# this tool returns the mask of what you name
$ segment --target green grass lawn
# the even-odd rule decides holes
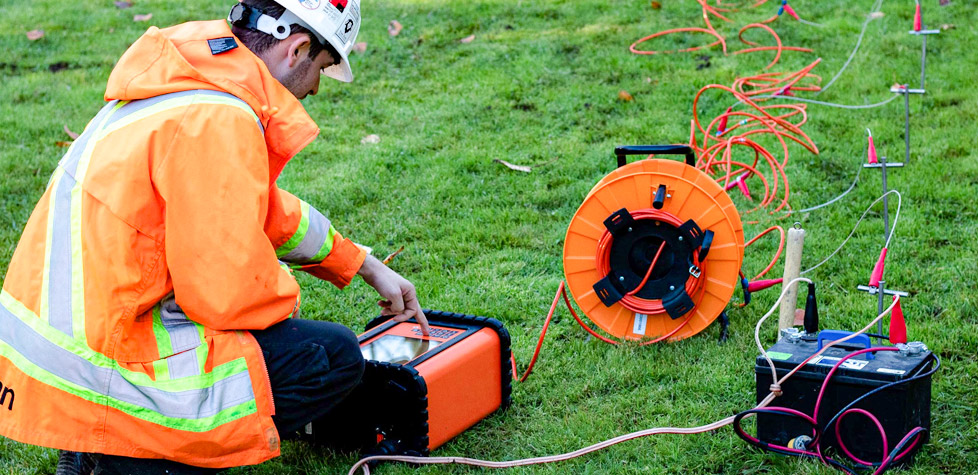
[[[627,50],[634,40],[666,28],[703,26],[695,1],[664,1],[658,10],[647,1],[489,0],[364,1],[360,40],[369,44],[365,53],[353,56],[354,84],[327,82],[305,104],[323,135],[290,163],[278,183],[323,210],[340,231],[384,256],[404,245],[392,266],[416,284],[425,307],[494,317],[507,324],[521,369],[531,355],[554,290],[563,277],[560,254],[567,225],[589,189],[613,167],[613,146],[687,141],[693,94],[708,83],[730,85],[736,77],[762,73],[772,54],[723,55],[718,47],[690,54],[636,56]],[[912,162],[888,173],[889,186],[904,193],[903,210],[887,261],[886,282],[913,295],[903,303],[911,339],[922,340],[942,357],[945,367],[933,380],[932,439],[905,474],[978,473],[978,396],[976,262],[978,160],[974,151],[978,98],[973,79],[978,63],[978,9],[966,0],[924,1],[924,20],[927,27],[951,26],[928,42],[927,95],[911,97]],[[564,311],[558,313],[533,376],[514,388],[512,404],[433,453],[503,460],[563,453],[631,431],[664,425],[691,426],[709,423],[753,406],[753,326],[777,297],[772,289],[743,309],[731,309],[731,340],[718,345],[716,325],[685,341],[649,347],[607,345],[589,337]],[[224,17],[231,2],[139,0],[121,11],[110,1],[5,0],[0,7],[0,270],[4,274],[22,229],[64,149],[56,142],[69,140],[62,127],[80,132],[101,105],[105,82],[116,60],[148,26]],[[571,462],[512,470],[507,473],[835,473],[817,463],[752,451],[727,428],[694,436],[663,435],[632,441]],[[788,171],[796,210],[827,201],[847,188],[865,157],[865,127],[872,128],[880,155],[903,160],[903,107],[900,99],[875,110],[847,110],[811,105],[805,130],[820,148],[818,157],[793,144]],[[919,83],[920,39],[906,34],[912,25],[913,1],[883,1],[883,16],[869,24],[861,49],[843,76],[817,99],[846,104],[871,104],[887,99],[893,82]],[[786,52],[774,71],[793,71],[823,57],[815,72],[827,81],[846,63],[872,1],[792,1],[800,15],[823,26],[808,26],[783,18],[773,24],[786,45],[811,47],[816,53]],[[881,244],[882,222],[878,206],[840,255],[810,275],[819,285],[823,327],[853,330],[875,317],[876,299],[854,289],[867,281]],[[785,227],[799,220],[807,230],[803,267],[811,266],[838,247],[865,208],[880,194],[880,173],[865,170],[856,189],[836,205],[779,221]],[[360,280],[343,292],[303,275],[303,317],[339,321],[359,331],[376,313],[374,292]],[[296,443],[285,445],[282,458],[231,473],[344,473],[357,457]],[[0,438],[0,474],[52,474],[56,452]],[[732,23],[711,20],[729,39],[730,53],[743,47],[735,38],[741,26],[770,17],[778,8],[773,0],[763,8],[731,14]],[[766,265],[777,243],[768,238],[747,250],[743,272],[752,276]],[[477,468],[386,466],[379,473],[482,473]],[[644,45],[647,49],[673,49],[707,42],[705,36],[677,36]],[[714,93],[701,100],[701,114],[713,117],[733,101]],[[493,159],[538,166],[530,173],[511,171]],[[405,27],[397,37],[388,36],[387,23],[396,19]],[[44,29],[45,37],[31,42],[24,33]],[[744,225],[748,239],[767,225]],[[360,144],[368,133],[380,136],[378,144]],[[154,14],[149,22],[133,22],[133,14]],[[618,99],[620,89],[635,96],[632,102]],[[756,30],[753,40],[769,41]]]

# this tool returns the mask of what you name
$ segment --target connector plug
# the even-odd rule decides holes
[[[907,329],[899,297],[894,295],[894,300],[896,303],[890,314],[889,339],[892,344],[905,343],[907,342]]]
[[[876,263],[872,272],[870,280],[868,285],[871,287],[879,287],[879,283],[883,276],[885,265],[885,261],[887,250],[885,246],[881,251],[880,255]]]
[[[818,332],[819,320],[818,310],[814,283],[808,283],[808,294],[806,298],[804,321],[804,329],[807,334],[814,334]]]
[[[914,20],[913,27],[913,31],[917,32],[921,31],[922,27],[921,8],[919,1],[916,2]]]

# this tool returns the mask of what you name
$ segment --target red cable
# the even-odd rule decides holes
[[[742,213],[742,217],[764,209],[772,216],[787,211],[778,217],[782,219],[791,215],[789,180],[785,171],[789,158],[788,141],[794,141],[814,154],[818,154],[817,145],[799,128],[807,121],[806,106],[802,104],[759,105],[764,99],[761,95],[786,95],[790,91],[818,91],[821,78],[810,71],[820,62],[820,58],[804,68],[793,72],[769,72],[735,79],[732,87],[709,85],[700,90],[694,98],[689,144],[697,154],[697,167],[712,176],[726,188],[732,178],[748,172],[745,177],[757,176],[764,185],[764,193],[752,208]],[[727,54],[726,39],[711,23],[711,16],[730,22],[725,13],[763,6],[768,0],[760,0],[752,3],[715,0],[712,5],[705,0],[697,0],[705,27],[674,28],[654,33],[637,40],[628,48],[632,53],[646,55],[677,52],[690,52],[722,44],[723,53]],[[775,51],[774,57],[764,69],[769,69],[779,62],[784,51],[813,52],[809,48],[786,46],[771,25],[780,15],[774,15],[762,21],[747,24],[739,29],[737,38],[748,47],[733,52],[737,54],[765,51]],[[697,107],[700,96],[709,89],[720,89],[730,94],[741,104],[752,111],[735,111],[730,108],[712,120],[706,129],[701,124]],[[716,38],[714,42],[677,51],[660,51],[638,50],[640,44],[658,37],[682,32],[710,34]],[[761,29],[770,35],[775,45],[763,45],[744,37],[750,29]],[[770,135],[776,139],[782,152],[778,158],[768,151],[755,134]],[[744,147],[754,153],[754,161],[750,165],[734,158],[734,146]],[[765,162],[770,170],[766,176],[759,171],[759,161]],[[737,117],[739,121],[726,128],[727,118]],[[724,124],[723,130],[711,133],[718,123]],[[775,263],[780,255],[780,250],[770,261]],[[801,118],[794,123],[787,120],[796,116]],[[625,306],[636,303],[629,299]],[[702,140],[698,140],[697,131],[702,135]]]
[[[521,383],[525,381],[531,373],[539,356],[545,336],[552,318],[555,312],[558,301],[562,296],[567,308],[578,323],[592,335],[604,342],[618,345],[619,341],[609,339],[595,332],[582,321],[573,308],[566,293],[565,282],[561,281],[559,285],[553,301],[546,318],[538,340],[534,354],[526,370],[521,377],[517,377],[518,372],[515,355],[511,355],[511,363],[513,379]],[[660,342],[672,336],[686,325],[694,313],[690,312],[686,319],[670,332],[655,339],[645,342],[639,344],[643,346]],[[646,279],[651,274],[651,270],[654,266],[654,261],[646,275]],[[640,289],[644,286],[644,282],[637,288]],[[660,252],[664,246],[660,246],[659,252]]]
[[[780,226],[775,225],[768,228],[750,240],[745,244],[745,248],[751,245],[760,238],[774,230],[778,230],[780,234],[780,241],[778,247],[778,249],[770,263],[763,270],[750,280],[754,281],[764,276],[767,272],[771,270],[778,260],[783,252],[785,241],[785,234],[784,229]]]
[[[885,431],[880,422],[873,414],[863,409],[857,408],[851,408],[842,413],[837,419],[835,425],[835,431],[836,439],[840,447],[847,456],[858,463],[863,465],[870,466],[874,464],[864,461],[852,454],[842,441],[842,437],[840,429],[842,420],[850,413],[858,413],[867,417],[876,425],[881,437],[884,457],[889,453],[888,446],[888,442]]]
[[[516,367],[515,355],[512,356],[511,361],[513,378],[521,383],[525,381],[532,371],[540,353],[545,336],[561,295],[565,293],[565,282],[562,280],[558,287],[558,289],[548,313],[537,343],[534,354],[526,370],[522,376],[517,378],[518,373]]]
[[[640,284],[626,294],[626,296],[631,296],[635,294],[643,288],[651,275],[654,268],[665,246],[666,242],[663,240],[660,245],[646,272],[644,277]]]

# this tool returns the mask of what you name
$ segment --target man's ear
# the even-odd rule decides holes
[[[290,68],[298,64],[308,56],[311,43],[309,35],[302,33],[297,33],[291,35],[282,41],[287,57],[287,63]]]

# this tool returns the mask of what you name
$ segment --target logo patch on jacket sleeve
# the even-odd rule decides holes
[[[216,38],[207,40],[212,55],[216,55],[222,53],[235,49],[238,45],[233,37],[224,37],[222,38]]]

